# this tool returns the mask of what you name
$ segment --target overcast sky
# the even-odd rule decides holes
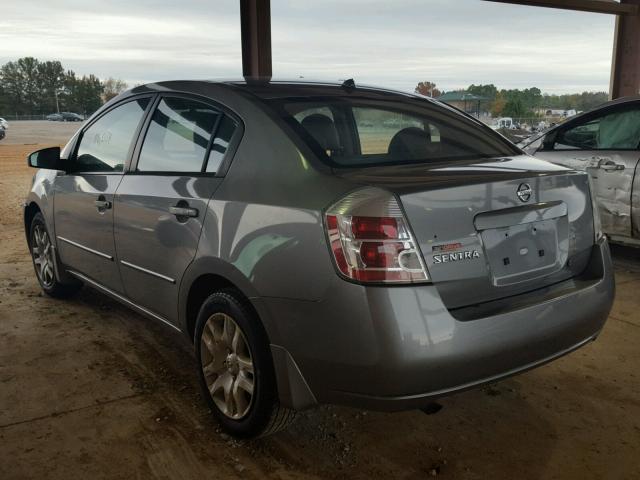
[[[362,0],[316,1],[271,0],[274,77],[336,80],[353,77],[358,82],[412,91],[420,80],[434,80],[440,89],[449,90],[479,83],[494,83],[500,88],[520,88],[536,86],[549,93],[580,92],[586,90],[608,90],[615,19],[613,16],[501,4],[479,0],[366,1]],[[0,11],[0,64],[27,55],[43,60],[56,59],[80,75],[93,73],[102,78],[113,76],[133,84],[168,79],[236,77],[241,76],[239,0],[45,0],[6,0]]]

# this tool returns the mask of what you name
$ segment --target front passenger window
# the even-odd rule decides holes
[[[124,165],[127,160],[132,141],[149,101],[148,97],[137,100],[131,101],[115,108],[101,117],[83,132],[75,159],[74,170],[78,172],[122,172]]]
[[[554,145],[554,150],[622,150],[637,149],[640,144],[640,109],[632,108],[607,114],[559,132]]]

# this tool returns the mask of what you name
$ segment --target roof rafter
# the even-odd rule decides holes
[[[606,14],[625,15],[636,15],[640,12],[637,5],[621,3],[613,0],[484,0],[500,3],[518,4],[519,5],[544,7]]]

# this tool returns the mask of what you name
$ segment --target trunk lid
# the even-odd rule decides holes
[[[594,237],[588,177],[584,174],[526,156],[509,158],[435,165],[409,165],[371,168],[342,172],[338,175],[358,183],[385,188],[394,192],[399,198],[425,260],[429,275],[447,308],[454,309],[519,294],[559,282],[581,273],[586,266]]]

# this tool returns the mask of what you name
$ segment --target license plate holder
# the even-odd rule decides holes
[[[481,235],[492,276],[493,284],[497,286],[509,285],[531,280],[554,273],[563,267],[566,260],[566,254],[565,235],[558,235],[565,230],[563,223],[567,221],[566,216],[563,217],[484,230]]]

